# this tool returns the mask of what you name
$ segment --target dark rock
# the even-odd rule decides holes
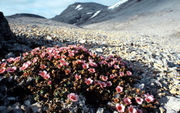
[[[9,41],[15,38],[14,37],[14,36],[10,29],[8,22],[4,16],[2,12],[0,12],[0,52],[1,50],[0,55],[1,57],[8,53],[8,51],[9,47],[7,46],[6,46],[8,42]]]
[[[0,113],[7,113],[7,109],[6,106],[0,106]]]
[[[8,24],[8,22],[4,16],[2,12],[0,12],[0,39],[1,41],[6,40],[10,40],[13,36],[13,35]]]

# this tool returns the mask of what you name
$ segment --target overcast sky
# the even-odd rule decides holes
[[[67,6],[74,3],[75,2],[96,2],[105,5],[110,6],[121,0],[0,0],[0,11],[2,11],[6,16],[11,15],[17,13],[30,13],[37,14],[43,16],[47,18],[51,18],[55,16],[56,15],[60,14]]]

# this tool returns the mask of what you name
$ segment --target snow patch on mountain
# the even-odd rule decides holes
[[[78,5],[77,5],[75,9],[78,10],[82,10],[83,8],[80,4]]]
[[[89,13],[85,13],[87,14],[90,15],[88,14],[93,14],[93,12],[87,12]]]
[[[95,17],[102,11],[100,10],[99,10],[93,14],[90,18],[90,19]]]
[[[113,5],[108,7],[108,9],[112,10],[118,7],[122,4],[128,1],[129,0],[120,0],[120,1]]]

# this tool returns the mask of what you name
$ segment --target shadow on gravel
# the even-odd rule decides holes
[[[139,79],[135,85],[136,88],[139,88],[146,91],[146,92],[154,95],[156,97],[154,98],[160,99],[157,95],[159,94],[158,89],[161,89],[164,85],[157,80],[157,76],[155,76],[159,73],[152,67],[150,68],[146,66],[146,65],[139,61],[133,61],[123,60],[132,68],[133,72],[133,75],[137,77],[139,77]],[[7,80],[0,78],[0,106],[7,106],[5,107],[11,106],[17,103],[18,102],[22,105],[27,98],[28,90],[27,90],[25,85],[19,83],[17,86],[17,84],[13,79],[15,78],[10,78],[13,80]],[[53,41],[45,40],[43,37],[38,39],[27,39],[26,36],[19,36],[21,37],[16,37],[16,42],[12,43],[12,45],[17,45],[19,49],[10,49],[8,50],[9,54],[11,52],[15,55],[13,56],[18,56],[22,54],[24,52],[29,51],[34,48],[41,46],[47,46],[45,47],[56,45],[63,46],[63,44],[69,45],[76,44],[73,42],[69,42],[64,40],[62,41]],[[89,44],[85,44],[84,46],[88,48],[88,49],[92,47],[94,48],[97,47],[97,48],[102,47],[113,47],[113,45],[109,45],[103,44],[105,45]],[[86,104],[89,104],[92,108],[94,110],[93,113],[95,113],[99,107],[103,107],[106,105],[101,105],[95,106],[91,100],[87,100]],[[160,112],[158,108],[154,111],[153,109],[151,112]],[[164,99],[163,103],[160,104],[163,104],[165,103],[169,100],[165,99]],[[5,56],[4,54],[3,58]],[[10,99],[8,98],[11,97]]]

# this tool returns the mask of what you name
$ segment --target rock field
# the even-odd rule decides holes
[[[18,55],[25,51],[28,51],[38,46],[47,46],[58,45],[60,46],[72,44],[81,44],[90,49],[93,53],[108,55],[112,54],[116,54],[120,56],[128,63],[133,67],[136,76],[141,76],[142,79],[137,82],[136,87],[149,91],[157,96],[160,102],[161,107],[159,109],[161,113],[176,113],[180,112],[180,49],[176,48],[175,50],[172,46],[172,43],[163,43],[163,37],[154,37],[146,35],[129,35],[125,33],[121,33],[120,31],[116,32],[96,30],[91,30],[75,27],[67,26],[57,26],[47,25],[32,23],[28,23],[20,24],[10,21],[9,25],[11,30],[15,36],[15,42],[5,42],[8,46],[8,53],[5,52],[3,55],[7,58]],[[21,113],[25,110],[33,110],[31,112],[38,112],[40,105],[37,103],[32,103],[28,100],[24,101],[24,103],[20,103],[16,102],[16,97],[7,97],[3,92],[7,90],[5,85],[0,85],[0,93],[1,103],[4,97],[4,104],[0,105],[0,112],[6,112],[11,111],[14,113]],[[91,110],[92,113],[106,113],[104,108],[100,108],[96,110]],[[2,84],[1,79],[0,77],[0,84]],[[13,104],[9,104],[12,102]],[[11,45],[8,44],[11,43]],[[116,113],[116,111],[113,112]]]

